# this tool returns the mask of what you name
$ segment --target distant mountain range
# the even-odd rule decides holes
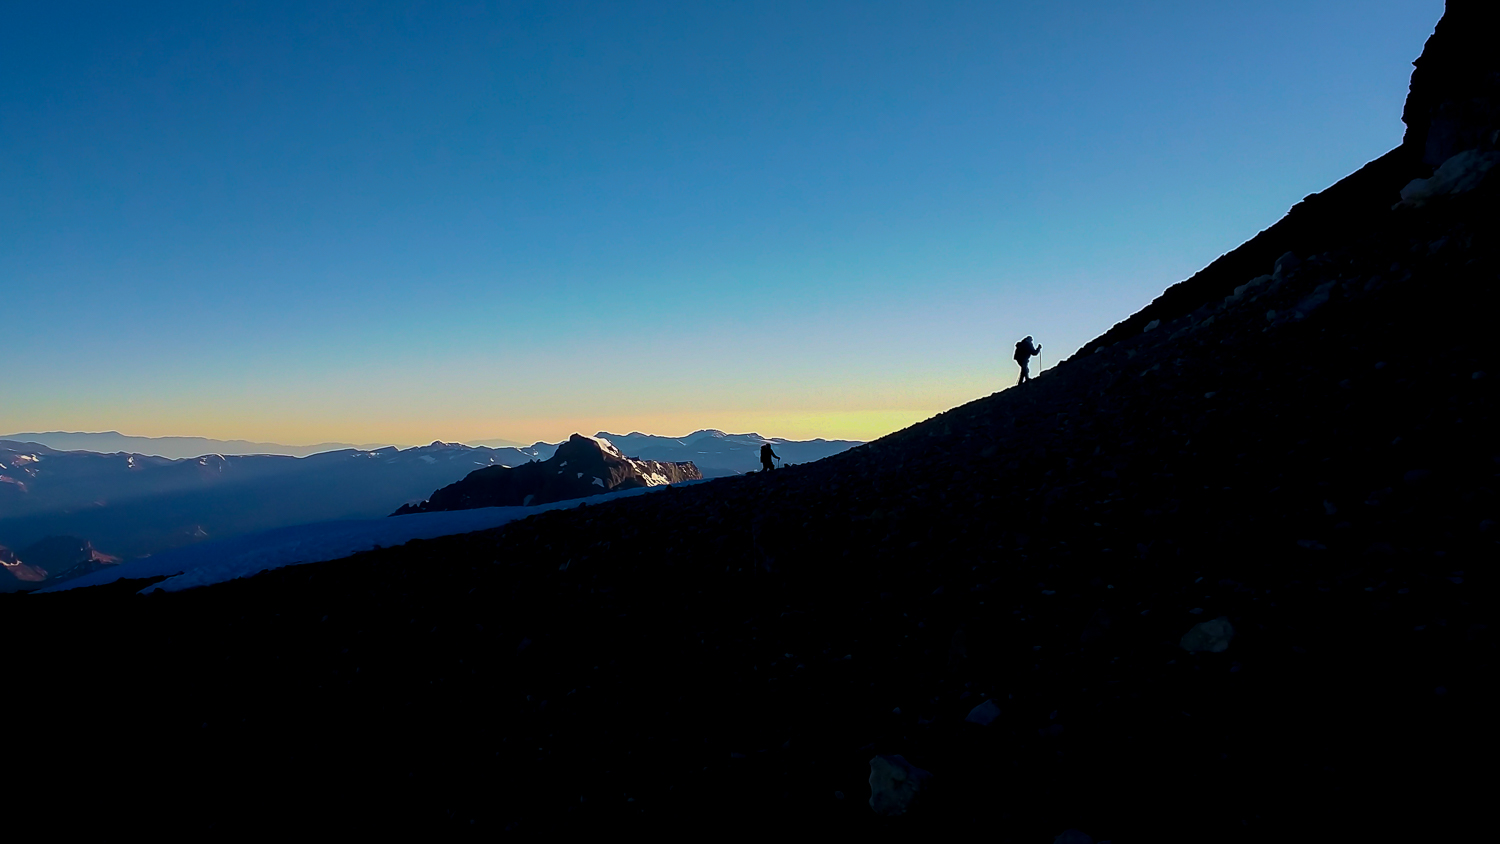
[[[601,431],[595,435],[609,440],[631,457],[674,462],[693,460],[707,478],[752,472],[759,467],[758,452],[762,443],[771,443],[786,464],[811,462],[861,444],[861,441],[816,439],[805,441],[761,437],[758,433],[731,434],[715,429],[702,429],[681,437],[667,437],[640,433],[618,434]],[[357,444],[333,442],[310,445],[298,445],[191,437],[149,437],[133,436],[112,432],[53,432],[0,435],[0,440],[42,445],[57,451],[81,451],[174,459],[195,458],[207,455],[277,455],[299,457],[350,450],[370,452],[411,447],[386,443]],[[531,445],[498,438],[461,443],[474,448],[515,449],[547,458],[558,444],[538,442]]]
[[[0,440],[37,443],[60,451],[90,451],[105,454],[121,452],[178,459],[196,457],[208,454],[235,455],[267,454],[303,457],[326,452],[351,449],[367,451],[393,447],[390,443],[355,444],[338,442],[328,442],[309,445],[291,445],[241,440],[221,440],[198,437],[148,437],[124,435],[114,431],[102,432],[49,432],[0,435]],[[497,448],[523,448],[523,443],[500,439],[473,441],[467,445]]]
[[[339,450],[300,458],[281,455],[206,455],[178,460],[140,454],[55,450],[39,444],[0,440],[0,546],[21,550],[51,537],[72,537],[98,548],[101,553],[127,559],[201,541],[307,522],[380,517],[406,501],[421,501],[436,488],[460,479],[474,469],[491,465],[518,465],[551,455],[527,449],[496,449],[441,443],[411,449]],[[22,563],[31,564],[24,554],[16,552]],[[7,564],[13,576],[22,570]]]
[[[515,467],[552,458],[560,446],[543,442],[523,447],[493,447],[437,442],[419,447],[344,448],[305,456],[267,453],[239,454],[210,451],[174,458],[116,447],[145,440],[156,452],[186,449],[192,443],[223,447],[233,443],[199,438],[143,438],[106,433],[41,435],[63,445],[0,439],[0,547],[7,555],[0,576],[0,590],[35,588],[66,573],[82,573],[91,565],[151,554],[213,538],[225,538],[292,525],[331,520],[378,518],[408,504],[418,505],[434,493],[485,467]],[[678,438],[641,434],[600,434],[632,459],[670,464],[692,462],[706,479],[756,470],[759,447],[769,441],[786,464],[811,462],[856,446],[858,442],[816,440],[801,442],[707,429]],[[592,494],[598,487],[563,489],[554,484],[530,503]],[[46,566],[32,565],[40,547],[50,548]],[[90,442],[113,451],[104,453],[80,448]],[[670,483],[690,477],[664,472]],[[624,489],[606,472],[601,481]],[[82,549],[58,556],[56,547]],[[61,537],[67,542],[37,545]]]

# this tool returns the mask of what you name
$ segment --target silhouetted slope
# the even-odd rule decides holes
[[[1285,217],[1244,244],[1230,251],[1185,281],[1171,287],[1149,305],[1083,346],[1075,356],[1087,354],[1137,333],[1152,320],[1169,320],[1185,315],[1202,304],[1229,295],[1235,287],[1260,274],[1269,272],[1276,257],[1288,252],[1306,256],[1342,245],[1388,216],[1390,206],[1400,200],[1399,190],[1421,172],[1398,147],[1322,192],[1309,195],[1290,210]]]
[[[1471,0],[1453,1],[1417,60],[1403,114],[1408,129],[1401,145],[1320,193],[1309,195],[1281,220],[1236,249],[1230,251],[1187,280],[1169,288],[1152,303],[1084,346],[1077,355],[1092,354],[1097,347],[1111,344],[1140,331],[1151,319],[1170,320],[1187,314],[1203,303],[1229,295],[1234,287],[1266,270],[1275,258],[1289,251],[1305,256],[1350,243],[1369,228],[1386,224],[1389,207],[1400,200],[1400,191],[1413,179],[1430,177],[1436,167],[1460,151],[1475,148],[1491,151],[1497,147],[1496,129],[1500,127],[1500,75],[1495,69],[1493,26],[1486,23],[1494,5]]]
[[[418,504],[403,505],[392,515],[501,506],[521,506],[588,497],[614,491],[672,484],[703,478],[692,462],[662,462],[627,458],[606,439],[586,437],[575,433],[545,461],[529,462],[513,468],[497,466],[475,470],[461,480],[435,491],[429,499]]]
[[[882,440],[806,466],[534,517],[495,531],[421,542],[184,593],[132,599],[124,590],[5,598],[0,630],[53,643],[76,659],[22,664],[12,679],[93,746],[100,779],[147,783],[118,815],[194,826],[289,823],[310,811],[336,828],[418,826],[492,832],[719,830],[1044,842],[1070,826],[1113,841],[1457,840],[1488,817],[1486,766],[1495,749],[1493,603],[1497,472],[1495,362],[1485,295],[1500,275],[1500,206],[1492,178],[1477,190],[1379,214],[1345,239],[1250,271],[1233,290],[1055,368],[1030,384],[966,404]],[[892,822],[867,808],[870,757],[899,752],[935,775],[927,804]],[[1187,654],[1178,643],[1195,623],[1222,615],[1239,631],[1226,652]],[[1001,717],[984,728],[963,719],[983,699],[997,701]],[[119,701],[101,730],[94,703]],[[42,771],[40,750],[17,763]]]

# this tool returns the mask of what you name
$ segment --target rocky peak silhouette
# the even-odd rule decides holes
[[[521,506],[588,497],[614,491],[650,486],[659,486],[701,479],[702,475],[691,462],[666,462],[628,458],[607,439],[575,433],[557,448],[550,458],[513,467],[494,466],[474,471],[462,480],[438,490],[426,501],[402,506],[393,515],[498,506]]]
[[[1496,150],[1500,125],[1500,50],[1496,49],[1493,20],[1495,5],[1481,0],[1449,0],[1445,13],[1417,59],[1402,117],[1408,128],[1402,146],[1409,161],[1432,170],[1456,154],[1471,149]]]

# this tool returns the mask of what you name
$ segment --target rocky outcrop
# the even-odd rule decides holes
[[[512,468],[495,466],[474,471],[462,480],[438,490],[426,501],[401,506],[393,515],[499,506],[524,506],[587,497],[620,490],[666,485],[701,479],[702,475],[692,462],[666,462],[628,458],[608,440],[574,433],[548,460],[528,463]]]
[[[903,756],[899,755],[878,755],[870,760],[869,786],[871,793],[869,804],[876,814],[894,816],[905,814],[919,795],[930,783],[932,776],[929,772],[912,765]]]
[[[120,563],[120,558],[97,551],[88,541],[69,536],[57,536],[46,538],[17,552],[0,545],[0,592],[28,591],[93,572]]]
[[[1429,172],[1462,151],[1477,149],[1485,151],[1496,150],[1500,125],[1500,50],[1496,49],[1493,21],[1494,4],[1480,0],[1449,0],[1443,17],[1416,62],[1402,118],[1408,128],[1401,148],[1409,159],[1427,168]]]
[[[622,435],[600,432],[595,436],[608,440],[623,451],[640,459],[674,462],[691,461],[706,478],[746,474],[760,470],[760,448],[769,443],[785,467],[813,462],[864,444],[859,441],[818,439],[803,441],[764,437],[756,433],[732,434],[705,428],[682,437],[666,437],[641,434],[637,432]]]
[[[11,549],[0,546],[0,592],[12,592],[27,591],[41,587],[49,574],[43,569],[27,564]]]

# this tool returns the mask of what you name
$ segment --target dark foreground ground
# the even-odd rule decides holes
[[[912,834],[1044,842],[1070,826],[1113,841],[1440,840],[1487,820],[1495,742],[1493,614],[1497,461],[1492,314],[1481,305],[1497,281],[1492,203],[1475,201],[1405,215],[1358,241],[1305,262],[1260,299],[1174,321],[873,444],[816,464],[536,517],[490,532],[422,542],[184,593],[134,596],[141,583],[56,595],[1,596],[9,816],[147,829],[329,831],[605,832]],[[867,805],[870,757],[898,753],[935,775],[928,798],[904,818],[878,818]],[[1224,615],[1239,632],[1226,653],[1189,655],[1177,643],[1195,623]],[[988,695],[1003,716],[987,728],[963,720]]]

